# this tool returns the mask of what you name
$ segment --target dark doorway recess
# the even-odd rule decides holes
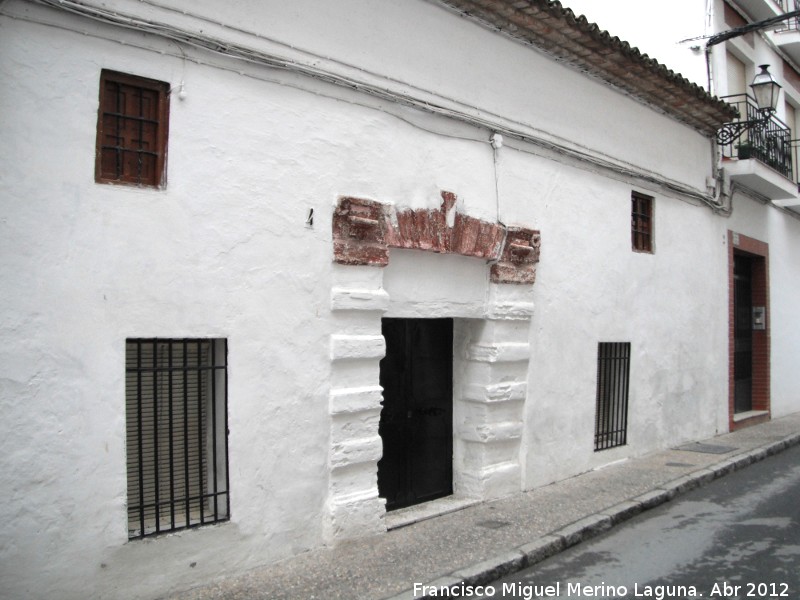
[[[380,496],[386,499],[386,510],[398,509],[452,494],[452,437],[453,319],[419,319],[385,318],[382,322],[382,332],[386,342],[386,355],[380,364],[380,380],[384,399],[379,428],[383,443],[383,456],[378,465],[378,486]]]
[[[749,256],[735,254],[734,259],[734,413],[752,411],[753,356],[752,301],[752,260]]]

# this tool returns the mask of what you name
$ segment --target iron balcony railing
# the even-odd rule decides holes
[[[778,28],[780,30],[784,30],[788,29],[792,30],[796,30],[800,29],[800,18],[796,17],[794,18],[788,19],[781,24]],[[782,5],[784,13],[800,10],[800,0],[783,0]]]
[[[794,181],[796,169],[794,156],[796,152],[797,141],[792,139],[791,129],[782,121],[773,115],[765,120],[763,124],[746,130],[741,136],[722,146],[723,156],[727,158],[750,159],[755,159],[784,176]],[[739,95],[728,96],[721,98],[738,108],[740,121],[752,121],[764,118],[754,99],[744,93]]]

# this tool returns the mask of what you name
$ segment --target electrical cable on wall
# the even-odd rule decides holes
[[[188,58],[180,45],[185,44],[229,58],[296,73],[385,100],[448,118],[515,139],[561,157],[565,157],[625,177],[655,185],[670,193],[704,203],[717,212],[725,209],[714,196],[656,174],[643,171],[633,165],[628,167],[616,160],[611,160],[592,154],[590,148],[582,149],[575,144],[543,132],[551,140],[523,131],[534,128],[522,123],[513,123],[504,118],[473,106],[464,106],[496,119],[481,117],[370,84],[294,61],[254,50],[205,35],[178,29],[168,24],[144,20],[69,0],[27,0],[35,3],[87,17],[100,22],[154,35],[173,41],[180,51],[182,59],[238,73],[252,78],[328,96],[315,90],[274,78],[254,75],[232,68]],[[339,100],[381,111],[421,129],[442,136],[479,142],[481,138],[463,137],[429,129],[382,107],[353,101],[339,96],[329,95]],[[516,146],[516,150],[552,160],[556,158]],[[138,44],[138,47],[163,54],[177,55]],[[22,17],[2,12],[8,17],[37,22],[29,17]],[[445,101],[461,105],[459,100],[443,97]],[[149,0],[141,0],[156,7],[167,8]],[[414,88],[429,96],[435,93],[419,88]],[[242,34],[256,35],[241,29]],[[499,121],[510,122],[501,127]],[[58,27],[50,22],[42,24]],[[185,89],[183,80],[179,89]],[[60,27],[67,30],[76,31],[68,27]],[[116,39],[120,43],[133,44]]]
[[[493,151],[494,182],[495,184],[496,208],[496,221],[505,227],[505,224],[501,218],[499,186],[498,155],[500,149],[503,145],[503,136],[496,132],[491,135],[490,141]]]

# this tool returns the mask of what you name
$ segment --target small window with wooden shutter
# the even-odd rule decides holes
[[[126,341],[126,432],[128,499],[128,535],[132,539],[228,520],[230,511],[227,433],[227,341],[223,339],[138,339]]]
[[[639,252],[654,253],[654,227],[653,198],[639,193],[633,192],[631,198],[631,227],[632,249]]]
[[[114,183],[159,188],[165,185],[167,144],[169,87],[167,83],[107,70],[101,72],[98,122],[97,129],[95,180],[100,183]]]

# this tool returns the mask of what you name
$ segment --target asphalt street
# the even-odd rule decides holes
[[[597,581],[622,585],[660,581],[693,584],[692,563],[722,581],[737,584],[763,574],[748,563],[759,555],[759,547],[738,547],[720,536],[732,528],[723,520],[723,512],[752,531],[761,528],[762,541],[749,532],[744,543],[763,544],[764,563],[779,571],[763,577],[786,577],[792,600],[799,600],[796,581],[788,579],[797,570],[798,516],[793,505],[800,496],[796,483],[800,432],[800,412],[720,435],[630,459],[505,498],[459,507],[432,518],[421,518],[383,534],[305,552],[286,561],[238,574],[219,569],[215,582],[168,596],[177,600],[292,600],[316,598],[350,600],[408,600],[449,595],[453,587],[482,586],[507,574],[513,583],[525,577],[519,569],[534,565],[546,570],[552,581],[589,581],[594,572]],[[668,531],[657,530],[649,546],[632,547],[627,556],[612,554],[650,535],[642,528],[612,543],[609,552],[595,544],[604,533],[624,531],[635,524],[649,522],[651,516],[663,520]],[[667,536],[698,521],[708,521],[705,532],[685,547],[670,553]],[[720,540],[727,552],[745,554],[744,566],[719,569],[703,566]],[[575,555],[575,548],[599,554],[597,564],[569,562],[562,573],[556,573],[557,560]],[[679,517],[658,517],[685,501],[703,503]],[[773,511],[761,503],[768,496],[785,497],[789,506]],[[660,567],[652,573],[624,575],[622,567],[628,564],[649,568],[655,563]],[[696,492],[710,487],[715,494],[707,497]],[[700,544],[712,544],[704,551]],[[501,587],[494,597],[501,597]]]
[[[605,534],[525,570],[493,583],[482,597],[531,599],[536,597],[581,598],[718,598],[734,600],[773,598],[800,599],[800,447],[794,447],[747,469],[731,474],[635,518]]]

